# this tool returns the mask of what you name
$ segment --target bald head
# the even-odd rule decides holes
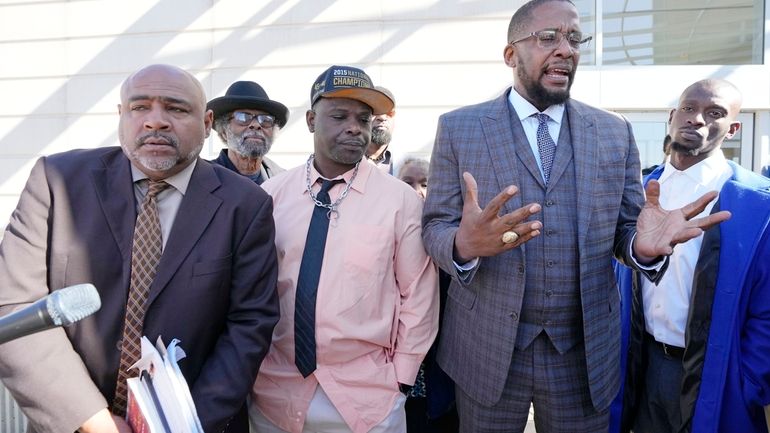
[[[132,74],[124,81],[121,90],[121,102],[119,106],[120,119],[119,138],[125,154],[131,160],[132,164],[153,180],[164,179],[180,172],[197,158],[213,122],[212,112],[206,109],[206,97],[201,84],[196,78],[187,72],[174,66],[166,65],[150,65]]]
[[[703,79],[692,84],[686,88],[680,96],[680,100],[687,98],[694,94],[705,93],[718,96],[723,101],[731,106],[731,112],[737,115],[742,104],[742,94],[738,88],[729,81],[721,79]]]
[[[153,81],[171,83],[178,83],[181,85],[189,85],[191,103],[193,101],[201,103],[204,108],[206,104],[206,97],[204,89],[200,81],[187,71],[172,65],[162,64],[154,64],[145,67],[134,72],[125,79],[121,87],[121,101],[125,102],[127,94],[134,84],[138,82],[151,82]]]
[[[740,122],[736,121],[742,102],[742,94],[731,82],[719,79],[705,79],[696,82],[686,88],[680,96],[677,108],[671,111],[669,121],[669,133],[673,139],[670,146],[672,163],[678,170],[685,170],[719,151],[724,140],[733,137],[740,127]]]

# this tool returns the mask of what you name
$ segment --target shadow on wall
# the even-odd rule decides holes
[[[93,55],[90,61],[77,71],[47,98],[39,103],[36,108],[27,113],[19,113],[24,119],[0,139],[0,148],[11,149],[24,143],[24,154],[32,159],[41,154],[45,148],[77,121],[82,114],[66,113],[52,113],[46,108],[56,104],[61,95],[66,93],[74,78],[92,75],[101,75],[100,79],[88,83],[90,91],[76,95],[79,107],[87,107],[79,111],[86,112],[107,94],[113,91],[130,72],[146,64],[162,62],[187,67],[183,64],[185,52],[167,56],[157,55],[182,31],[201,17],[202,13],[211,9],[216,0],[212,0],[206,9],[178,7],[172,7],[175,2],[159,1],[123,31],[121,35],[143,34],[149,28],[155,29],[140,53],[131,51],[132,47],[117,37],[103,49]],[[295,23],[311,23],[335,2],[334,0],[301,0],[287,9],[277,18],[272,16],[285,2],[281,0],[272,1],[243,3],[253,11],[243,11],[247,18],[225,38],[210,49],[207,70],[214,70],[221,60],[214,57],[217,51],[216,47],[238,42],[253,42],[240,61],[244,65],[253,65],[272,52],[293,45],[303,44],[308,41],[319,42],[315,27],[307,27],[293,34],[281,45],[258,44],[260,33],[253,30],[265,25],[265,20]],[[519,6],[502,1],[475,0],[470,2],[459,0],[441,0],[435,4],[418,12],[422,15],[442,17],[449,11],[462,15],[486,16],[503,12],[509,13]],[[419,27],[411,25],[390,27],[396,30],[360,59],[344,59],[344,53],[330,52],[329,64],[340,61],[365,65],[375,63],[396,46],[404,43]],[[40,118],[63,117],[64,129],[50,128],[34,128]],[[85,147],[105,146],[117,143],[117,133],[113,132],[100,140],[92,136],[84,138],[90,140]],[[175,28],[157,29],[159,17],[167,16],[171,7],[175,16],[172,23]],[[0,173],[0,183],[7,181],[17,170],[11,170]],[[129,59],[116,68],[109,61],[116,58]],[[384,28],[388,20],[386,16],[371,24]],[[36,130],[34,142],[29,142],[26,131]],[[432,143],[419,144],[413,143],[421,149],[429,150]],[[217,94],[225,89],[211,89],[211,94]],[[293,116],[293,121],[302,122],[301,116]],[[328,34],[327,38],[338,38],[336,34]],[[319,70],[329,65],[318,65]],[[110,118],[117,125],[118,119]],[[375,2],[371,7],[380,7]],[[20,162],[20,166],[29,161]]]

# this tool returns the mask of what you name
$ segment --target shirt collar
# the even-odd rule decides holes
[[[695,182],[699,184],[706,185],[718,178],[724,173],[731,170],[721,149],[717,149],[711,156],[682,171],[675,168],[671,163],[669,158],[658,181],[662,184],[672,176],[677,173],[681,173]]]
[[[363,194],[365,190],[366,181],[371,173],[373,169],[377,169],[375,165],[366,161],[365,155],[359,163],[359,170],[357,175],[351,186],[351,189]],[[337,176],[332,179],[328,179],[324,177],[315,169],[314,164],[311,163],[310,172],[310,182],[311,186],[317,182],[319,178],[327,180],[343,179],[347,185],[350,181],[356,168],[353,168],[341,175]],[[307,192],[305,188],[305,193]]]
[[[534,114],[540,113],[541,112],[522,96],[512,87],[509,93],[509,101],[521,121],[530,117]],[[558,104],[550,106],[541,113],[547,114],[552,120],[558,124],[561,124],[565,108],[565,104]]]
[[[194,161],[178,173],[163,180],[172,186],[183,195],[185,194],[191,178],[194,169],[197,163],[197,157]],[[132,178],[134,183],[141,180],[149,178],[148,176],[142,172],[131,163]]]

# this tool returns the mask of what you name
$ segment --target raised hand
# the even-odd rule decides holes
[[[476,181],[470,173],[464,171],[463,176],[466,186],[466,192],[460,225],[455,238],[455,262],[464,263],[478,257],[493,256],[516,247],[539,235],[543,224],[539,221],[526,221],[527,218],[541,210],[540,204],[532,203],[507,214],[499,215],[504,204],[519,191],[517,187],[512,185],[506,188],[490,201],[483,210],[478,203],[478,189]],[[516,234],[506,234],[506,240],[516,240],[507,244],[503,240],[503,235],[507,232],[512,232]]]
[[[652,262],[659,257],[672,254],[674,246],[699,236],[705,230],[730,218],[731,214],[727,211],[722,211],[699,218],[693,218],[701,213],[711,201],[715,200],[718,194],[714,191],[705,194],[695,201],[679,209],[671,210],[664,210],[659,205],[660,185],[656,180],[650,180],[646,188],[646,201],[637,221],[637,232],[633,247],[634,256],[640,263],[645,264]]]

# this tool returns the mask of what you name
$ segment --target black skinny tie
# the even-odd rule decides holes
[[[316,368],[315,315],[317,289],[322,265],[329,224],[329,209],[316,205],[314,208],[307,235],[298,278],[295,302],[294,326],[295,332],[295,364],[303,377],[309,376]],[[316,197],[321,203],[330,204],[329,191],[333,185],[345,181],[339,180],[324,180]]]

